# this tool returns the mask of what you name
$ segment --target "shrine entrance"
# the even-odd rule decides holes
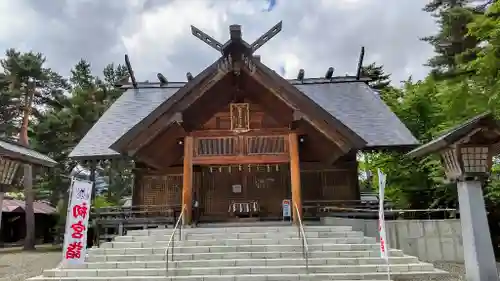
[[[244,165],[201,166],[201,178],[200,185],[195,192],[200,204],[202,219],[211,221],[218,220],[264,220],[281,219],[281,204],[283,199],[291,199],[291,193],[289,168],[287,164],[278,165]]]

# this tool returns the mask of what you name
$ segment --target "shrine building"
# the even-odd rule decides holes
[[[238,217],[251,217],[257,219],[280,219],[282,215],[282,201],[291,198],[294,221],[301,215],[303,201],[357,200],[361,197],[358,182],[357,152],[367,150],[413,148],[419,143],[408,129],[368,85],[368,79],[361,77],[362,52],[356,75],[335,77],[333,68],[327,69],[325,77],[307,78],[301,69],[296,79],[285,79],[262,62],[255,52],[281,30],[281,22],[251,44],[243,40],[240,25],[230,25],[230,38],[224,45],[193,26],[192,31],[195,36],[220,53],[220,57],[198,75],[187,74],[187,82],[170,82],[159,72],[159,82],[137,82],[127,55],[126,62],[129,74],[125,82],[118,85],[124,92],[100,118],[70,154],[71,158],[84,161],[94,161],[125,157],[135,161],[135,180],[132,205],[161,205],[184,206],[187,224],[191,219],[192,200],[198,200],[203,221],[223,221]]]

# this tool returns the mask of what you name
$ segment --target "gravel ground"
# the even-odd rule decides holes
[[[61,254],[60,250],[51,246],[37,246],[37,250],[30,252],[24,252],[19,249],[0,249],[0,281],[18,281],[25,280],[28,278],[40,275],[44,269],[50,269],[57,266],[61,259]]]
[[[466,280],[465,275],[465,271],[464,264],[462,263],[440,262],[435,262],[433,263],[435,267],[435,268],[440,269],[446,271],[450,273],[450,275],[437,278],[436,277],[430,278],[424,278],[408,279],[408,281],[459,281]],[[499,268],[500,270],[500,263],[497,263],[497,268]]]

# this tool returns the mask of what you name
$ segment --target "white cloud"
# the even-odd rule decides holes
[[[402,1],[398,0],[323,0],[319,1],[291,0],[279,0],[272,12],[263,12],[267,4],[266,0],[108,0],[69,0],[51,1],[27,0],[0,0],[0,50],[12,47],[38,50],[46,55],[51,66],[64,74],[82,57],[88,59],[98,72],[108,63],[123,63],[123,53],[129,53],[138,80],[155,79],[155,72],[162,72],[171,80],[184,80],[185,72],[197,73],[217,58],[218,53],[191,35],[190,25],[194,25],[223,43],[229,38],[228,26],[233,23],[242,25],[244,39],[250,43],[280,20],[283,20],[283,31],[256,52],[262,56],[262,61],[275,70],[285,67],[287,77],[295,77],[299,68],[305,68],[306,77],[323,75],[329,66],[335,67],[337,76],[355,72],[360,46],[366,46],[366,63],[376,62],[385,66],[387,72],[392,73],[395,81],[406,79],[410,73],[416,78],[424,77],[428,69],[422,66],[432,53],[432,48],[419,38],[433,33],[436,28],[432,17],[421,10],[427,0]]]

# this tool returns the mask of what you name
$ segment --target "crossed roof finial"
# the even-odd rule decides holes
[[[234,43],[238,43],[244,45],[250,55],[252,54],[266,43],[276,35],[282,30],[282,21],[280,21],[251,44],[248,44],[246,41],[242,40],[241,31],[241,25],[232,25],[229,27],[230,33],[230,39],[224,44],[222,44],[212,37],[194,26],[191,26],[192,34],[199,39],[222,54],[226,54],[230,46]]]

